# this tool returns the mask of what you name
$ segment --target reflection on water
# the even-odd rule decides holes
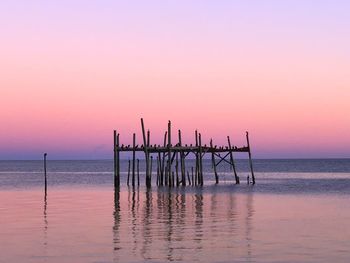
[[[347,262],[350,244],[350,232],[345,226],[350,218],[350,206],[346,196],[330,195],[287,195],[257,193],[247,186],[245,192],[238,192],[231,188],[217,186],[208,188],[155,188],[147,190],[143,188],[122,188],[120,192],[113,192],[104,188],[76,189],[57,189],[49,192],[49,196],[43,196],[42,191],[0,191],[0,238],[1,262],[163,262],[167,261],[184,262],[302,262],[310,261],[325,262],[336,259],[340,262]]]
[[[184,189],[172,189],[166,188],[142,190],[130,187],[123,193],[116,192],[115,197],[113,218],[114,222],[113,231],[114,261],[125,260],[124,255],[129,254],[128,259],[143,261],[149,260],[154,261],[202,261],[229,260],[233,257],[250,260],[252,253],[251,235],[252,227],[251,221],[254,215],[253,202],[253,193],[237,197],[234,193],[222,195],[219,189],[209,193],[203,193],[203,189],[199,188],[189,193]],[[221,254],[216,259],[210,251]],[[126,194],[127,202],[119,197]],[[125,224],[127,228],[121,229]],[[125,210],[120,208],[125,206]],[[127,229],[127,233],[123,232]]]
[[[44,213],[43,211],[44,217],[44,247],[46,251],[47,241],[47,235],[48,227],[47,210],[47,194],[45,191],[44,198]]]

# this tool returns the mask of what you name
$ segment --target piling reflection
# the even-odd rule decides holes
[[[207,251],[213,250],[226,256],[228,261],[234,257],[243,260],[251,260],[253,256],[252,233],[254,212],[253,199],[253,193],[247,194],[240,194],[230,191],[222,193],[219,187],[209,190],[200,188],[188,190],[184,188],[171,189],[166,187],[144,189],[132,188],[127,189],[124,201],[115,202],[114,225],[113,231],[114,237],[114,246],[116,253],[126,254],[136,260],[185,261],[189,260],[196,261],[216,261]],[[120,229],[121,224],[128,229]],[[120,214],[126,215],[122,220]],[[121,202],[125,208],[119,207]],[[123,237],[119,240],[121,232]]]
[[[45,192],[44,197],[44,209],[43,213],[44,217],[44,247],[46,251],[47,243],[48,226],[47,209],[47,192]]]
[[[121,219],[120,200],[120,194],[119,190],[116,190],[114,193],[114,205],[113,218],[114,222],[113,229],[113,252],[114,261],[116,262],[119,260],[118,255],[118,250],[122,249],[121,248],[120,241],[120,225]]]
[[[250,262],[252,255],[252,244],[251,246],[252,241],[253,225],[253,221],[252,223],[254,212],[253,201],[253,197],[252,193],[248,193],[246,196],[246,206],[247,210],[245,224],[246,222],[246,228],[245,226],[246,232],[246,242],[247,256],[247,260],[249,260]]]

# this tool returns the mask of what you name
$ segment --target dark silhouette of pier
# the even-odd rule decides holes
[[[120,184],[120,152],[132,152],[132,158],[128,163],[128,170],[127,185],[135,186],[140,184],[140,180],[139,161],[136,157],[136,152],[144,152],[146,165],[145,176],[145,181],[146,187],[151,187],[152,179],[152,168],[155,155],[156,157],[156,184],[159,186],[167,186],[171,187],[175,186],[198,185],[202,186],[204,182],[203,171],[203,158],[206,154],[210,154],[216,183],[219,183],[219,176],[216,168],[222,162],[228,163],[232,169],[236,184],[240,184],[240,179],[237,173],[233,153],[237,152],[244,153],[248,153],[249,161],[251,172],[252,184],[255,185],[255,178],[253,168],[248,132],[246,132],[246,137],[247,145],[240,147],[231,145],[230,137],[227,135],[227,146],[218,146],[213,144],[213,140],[211,138],[209,146],[202,143],[201,133],[195,130],[195,144],[183,145],[182,142],[181,130],[178,130],[178,140],[174,144],[172,136],[171,121],[168,122],[168,128],[164,135],[164,141],[163,145],[150,144],[150,130],[146,132],[143,119],[141,117],[141,125],[143,140],[143,145],[136,145],[136,133],[133,134],[133,144],[125,146],[120,144],[119,134],[114,129],[114,184],[115,188],[119,188]],[[195,166],[190,169],[186,168],[186,157],[192,153],[195,157]],[[247,180],[248,184],[251,181]]]

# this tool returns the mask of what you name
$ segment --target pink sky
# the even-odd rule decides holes
[[[200,129],[207,144],[212,137],[217,144],[226,144],[226,136],[231,135],[234,144],[245,144],[245,130],[250,131],[254,158],[311,157],[350,157],[350,31],[349,4],[341,1],[320,1],[316,7],[301,1],[267,1],[263,3],[256,1],[221,1],[217,3],[208,1],[178,2],[126,3],[83,1],[58,1],[54,4],[43,1],[5,1],[0,4],[0,26],[1,32],[0,59],[0,159],[37,159],[45,150],[54,158],[111,158],[113,128],[117,129],[124,143],[130,143],[133,131],[140,135],[140,117],[144,117],[147,127],[151,129],[153,142],[160,143],[168,120],[172,120],[175,129],[182,128],[187,143],[193,143],[193,129]]]

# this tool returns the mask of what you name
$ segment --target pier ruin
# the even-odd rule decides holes
[[[113,135],[114,139],[114,188],[120,188],[120,152],[132,152],[132,158],[128,162],[128,168],[127,185],[137,186],[140,185],[140,178],[139,159],[136,159],[136,152],[144,152],[146,168],[145,169],[145,183],[146,187],[152,187],[152,166],[156,164],[156,186],[169,186],[169,187],[190,185],[195,186],[202,186],[204,182],[203,171],[203,158],[206,154],[210,154],[216,184],[219,184],[219,175],[217,171],[217,167],[220,163],[225,162],[231,166],[236,185],[240,183],[240,179],[237,173],[233,153],[238,152],[244,152],[248,154],[252,180],[251,184],[255,185],[255,178],[253,168],[248,132],[246,132],[246,137],[247,145],[240,147],[232,145],[229,136],[227,136],[227,146],[218,146],[213,144],[213,140],[211,138],[209,145],[202,143],[201,133],[195,130],[195,144],[186,145],[182,143],[181,129],[177,133],[177,140],[173,142],[171,125],[171,121],[168,122],[168,128],[164,135],[164,141],[163,145],[150,144],[150,130],[146,132],[143,119],[141,117],[141,124],[143,144],[140,146],[136,144],[136,133],[133,134],[133,144],[125,146],[120,143],[119,133],[115,130]],[[192,153],[195,158],[195,166],[190,169],[186,166],[186,158]]]

